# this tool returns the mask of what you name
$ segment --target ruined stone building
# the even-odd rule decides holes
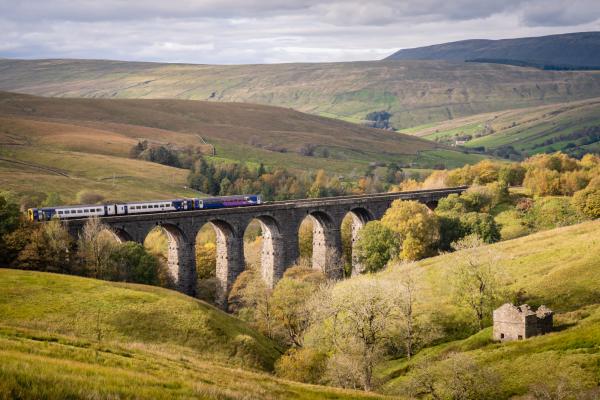
[[[519,306],[515,306],[507,302],[493,312],[493,336],[494,340],[503,341],[522,340],[533,336],[546,334],[552,331],[553,319],[553,312],[542,304],[535,312],[526,304]]]

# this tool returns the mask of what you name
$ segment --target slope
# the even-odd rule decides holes
[[[441,123],[407,129],[402,132],[451,145],[458,143],[469,148],[484,147],[489,150],[511,145],[517,150],[527,155],[550,151],[575,151],[596,152],[600,151],[600,98],[582,101],[527,108],[507,110],[501,112],[480,114]]]
[[[583,32],[533,37],[496,40],[466,40],[410,49],[402,49],[386,58],[386,60],[437,60],[460,61],[483,59],[508,62],[523,61],[549,66],[593,67],[600,68],[600,32]]]
[[[546,304],[557,313],[555,333],[518,343],[502,344],[492,343],[490,327],[469,338],[441,344],[424,350],[411,360],[398,359],[380,367],[380,376],[387,380],[386,391],[390,393],[405,393],[407,381],[417,373],[420,365],[441,363],[450,353],[463,352],[493,371],[494,375],[503,379],[499,387],[503,398],[525,393],[531,385],[537,382],[560,382],[564,373],[579,380],[582,387],[592,387],[599,384],[600,367],[600,219],[569,227],[565,227],[491,245],[479,253],[481,257],[498,259],[497,268],[507,291],[519,294],[519,301],[535,306]],[[447,332],[458,331],[465,326],[467,314],[452,302],[451,270],[462,253],[458,252],[423,260],[412,267],[416,278],[421,286],[422,294],[418,300],[418,307],[428,312],[433,320],[442,325]],[[406,271],[396,268],[381,274],[377,279],[395,279]]]
[[[349,175],[354,171],[362,172],[370,162],[393,161],[403,164],[414,163],[422,168],[434,165],[439,154],[447,154],[452,165],[477,162],[481,157],[462,153],[420,138],[359,126],[341,121],[305,114],[292,110],[260,105],[173,100],[75,99],[38,97],[0,92],[0,177],[4,189],[35,197],[39,192],[58,191],[64,200],[73,199],[83,190],[94,190],[113,200],[130,200],[192,195],[196,193],[185,188],[188,171],[129,158],[129,151],[140,139],[180,150],[187,147],[199,148],[210,156],[215,148],[217,161],[243,161],[306,171],[324,169],[331,173]],[[311,148],[312,156],[304,152],[304,148]]]
[[[375,397],[352,392],[299,384],[278,380],[259,370],[269,370],[280,352],[269,340],[248,328],[240,321],[202,302],[168,290],[140,285],[113,283],[62,275],[0,269],[0,398],[134,398],[147,399],[186,398],[271,399],[285,398],[312,399],[370,398]]]
[[[391,123],[396,129],[486,112],[600,96],[600,72],[546,71],[500,65],[437,61],[387,61],[298,64],[247,65],[229,66],[143,63],[91,60],[0,60],[0,89],[38,95],[62,97],[145,98],[170,98],[267,104],[293,108],[300,111],[358,122],[365,120],[368,113],[384,111],[391,113]]]

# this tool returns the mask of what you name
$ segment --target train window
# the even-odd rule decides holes
[[[143,204],[142,209],[146,209],[147,207],[148,206],[144,205]]]
[[[83,213],[83,210],[77,210],[77,213]]]
[[[63,212],[62,211],[58,211],[58,214],[63,214]]]

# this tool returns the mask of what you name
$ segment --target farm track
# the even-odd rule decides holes
[[[52,173],[68,178],[70,178],[70,177],[66,172],[59,170],[43,166],[37,165],[37,164],[20,161],[14,160],[9,159],[0,157],[0,161],[2,161],[14,164],[23,165],[28,167],[37,169]]]

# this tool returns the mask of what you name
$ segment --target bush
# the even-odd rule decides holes
[[[88,190],[82,190],[84,191],[80,191],[77,195],[77,199],[78,203],[83,204],[96,204],[101,202],[105,198],[102,194]]]
[[[280,356],[275,365],[275,371],[278,376],[286,379],[313,384],[317,384],[322,383],[323,378],[327,365],[327,355],[311,348],[289,349],[281,358]]]
[[[533,206],[525,215],[526,220],[530,226],[537,230],[541,230],[552,229],[558,227],[571,225],[583,221],[576,209],[571,203],[570,197],[545,197],[543,198],[536,198]]]
[[[576,192],[573,197],[572,201],[572,205],[582,214],[589,218],[595,219],[600,217],[600,187],[592,188],[594,187],[590,187],[583,190]]]
[[[459,216],[459,220],[465,235],[475,234],[486,243],[493,243],[499,241],[501,237],[499,228],[494,219],[490,214],[484,213],[471,212]]]

